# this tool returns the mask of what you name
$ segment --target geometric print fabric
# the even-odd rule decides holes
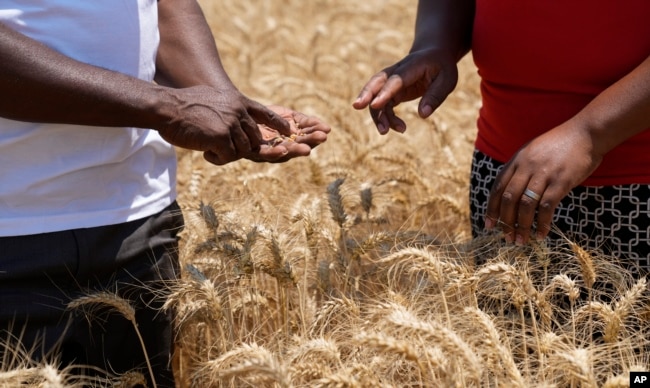
[[[635,272],[647,273],[650,269],[650,185],[632,184],[608,186],[579,186],[573,189],[561,202],[555,210],[552,229],[556,229],[566,237],[586,248],[597,250],[621,259],[625,265]],[[470,190],[470,202],[472,233],[474,237],[485,235],[484,221],[490,189],[503,164],[475,149],[473,156]],[[559,241],[559,236],[552,232],[549,236],[549,243],[553,246],[553,240]]]

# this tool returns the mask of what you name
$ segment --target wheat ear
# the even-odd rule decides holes
[[[103,291],[97,293],[80,297],[75,299],[68,303],[68,308],[73,309],[83,308],[87,306],[91,308],[100,309],[103,307],[108,307],[118,312],[128,320],[130,321],[133,326],[143,351],[145,358],[152,382],[154,388],[157,386],[148,354],[141,334],[138,328],[135,313],[135,309],[130,303],[130,302],[112,293]]]

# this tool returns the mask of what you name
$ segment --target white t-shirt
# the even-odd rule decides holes
[[[114,224],[138,219],[157,213],[173,202],[176,195],[176,160],[174,149],[153,130],[132,128],[110,128],[21,122],[0,118],[0,236],[14,236]],[[74,59],[150,81],[155,73],[155,58],[159,41],[156,0],[1,0],[0,5],[0,22]]]

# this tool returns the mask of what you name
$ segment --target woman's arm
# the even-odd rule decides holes
[[[458,81],[457,62],[470,50],[475,4],[475,0],[419,0],[414,41],[409,54],[398,62],[374,75],[362,89],[352,107],[359,109],[369,107],[372,118],[381,134],[386,134],[391,128],[399,132],[406,131],[406,125],[394,112],[393,108],[403,102],[422,97],[418,109],[419,115],[423,118],[430,116],[454,89]]]
[[[528,241],[536,212],[536,238],[544,238],[549,232],[555,208],[571,189],[582,183],[600,164],[605,154],[624,141],[650,127],[650,56],[631,72],[603,91],[570,120],[536,138],[522,148],[505,167],[498,176],[490,195],[486,217],[486,228],[494,228],[498,219],[502,223],[507,240],[522,244]],[[540,200],[535,200],[522,194],[527,188],[540,195]]]
[[[594,146],[594,153],[598,155],[604,155],[618,145],[632,136],[650,127],[650,55],[642,63],[631,72],[602,92],[572,119],[579,125],[583,127],[592,135]]]
[[[470,51],[475,8],[475,0],[419,0],[418,5],[414,41],[412,45],[411,52],[434,47],[448,51],[450,55],[454,55],[457,61]]]

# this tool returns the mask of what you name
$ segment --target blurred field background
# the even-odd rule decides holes
[[[471,239],[469,227],[468,178],[479,100],[477,75],[470,56],[461,60],[459,87],[429,120],[418,119],[415,102],[397,108],[408,127],[406,134],[378,135],[367,112],[356,112],[350,105],[370,75],[404,57],[412,40],[417,0],[367,0],[361,3],[337,0],[202,0],[225,66],[235,84],[250,97],[265,103],[282,105],[319,117],[333,126],[329,139],[309,156],[282,164],[265,165],[242,161],[218,168],[205,163],[199,153],[179,150],[179,198],[187,223],[181,247],[182,279],[171,285],[166,307],[177,310],[178,347],[175,362],[180,387],[629,387],[628,371],[648,370],[648,294],[645,279],[634,279],[608,259],[571,244],[571,249],[552,251],[542,244],[520,248],[505,245],[497,238]],[[33,386],[49,386],[41,373]],[[137,380],[117,379],[121,386],[133,386]],[[479,256],[486,261],[479,266],[474,261]]]

